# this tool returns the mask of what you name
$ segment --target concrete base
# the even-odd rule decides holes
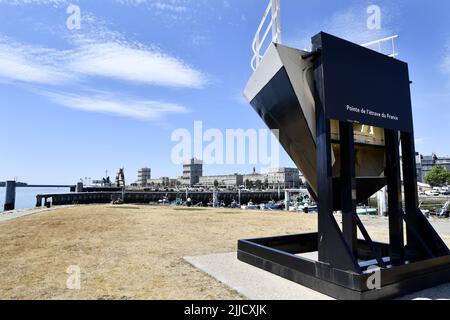
[[[192,257],[185,257],[184,259],[195,267],[201,270],[231,288],[235,290],[243,296],[252,300],[332,300],[332,298],[265,271],[242,262],[237,259],[237,252],[216,254]],[[450,284],[446,284],[435,288],[425,290],[401,298],[401,300],[422,300],[435,299],[450,300]],[[312,259],[315,257],[306,257]]]

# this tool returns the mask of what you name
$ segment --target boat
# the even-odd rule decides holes
[[[229,207],[230,208],[234,209],[236,208],[240,208],[240,205],[234,200],[233,200]]]
[[[158,200],[158,204],[161,205],[169,205],[170,203],[170,202],[167,197],[163,197],[165,198]]]
[[[274,201],[270,201],[269,203],[265,204],[261,204],[260,207],[261,210],[272,210],[270,211],[277,210],[281,210],[283,209],[283,205],[281,204],[279,204]]]
[[[450,201],[447,201],[443,206],[437,213],[438,217],[443,218],[449,218],[449,213]]]
[[[258,210],[259,208],[259,206],[255,204],[251,201],[249,202],[248,203],[248,204],[241,207],[243,211],[244,210]]]
[[[358,207],[357,210],[357,214],[360,215],[377,216],[378,214],[378,210],[376,208],[368,207]]]

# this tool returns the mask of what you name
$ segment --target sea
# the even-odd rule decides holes
[[[23,187],[25,188],[19,187],[21,188],[16,188],[16,200],[15,209],[25,209],[34,208],[36,204],[36,195],[41,194],[56,194],[69,193],[71,189],[67,188],[31,188]],[[4,208],[6,187],[0,187],[0,213]]]

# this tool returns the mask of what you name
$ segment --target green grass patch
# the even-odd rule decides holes
[[[176,211],[202,211],[207,210],[207,208],[175,208]]]

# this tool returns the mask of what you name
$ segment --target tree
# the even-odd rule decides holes
[[[261,180],[257,180],[256,182],[255,180],[255,186],[257,189],[261,189],[262,187],[262,181]]]
[[[447,185],[445,184],[450,183],[450,172],[447,171],[444,167],[440,166],[435,166],[425,177],[425,181],[433,187]]]
[[[216,180],[214,180],[214,187],[217,188],[219,187],[219,182]]]

